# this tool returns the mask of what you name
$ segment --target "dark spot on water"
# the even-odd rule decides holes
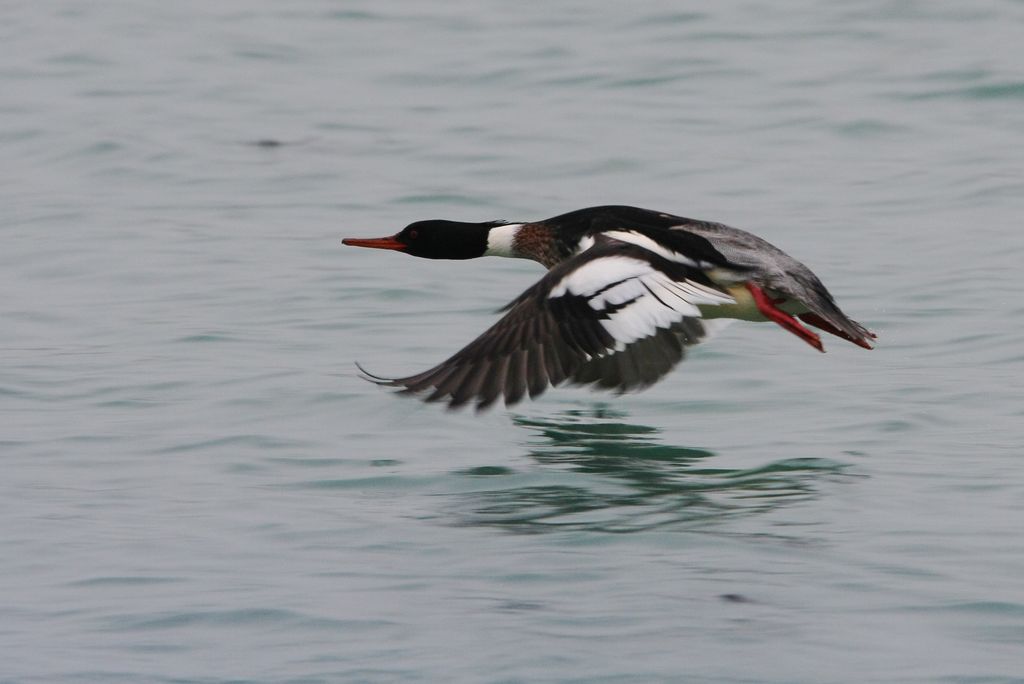
[[[179,338],[174,341],[185,343],[204,343],[226,341],[231,339],[229,336],[217,333],[207,333],[203,334],[197,334]]]
[[[462,474],[473,476],[490,476],[511,474],[513,471],[507,467],[501,466],[480,466],[462,471]]]
[[[279,147],[284,145],[285,143],[279,140],[273,139],[260,139],[253,142],[252,144],[258,147],[267,148],[274,148]]]
[[[719,598],[726,602],[735,603],[754,603],[753,600],[741,594],[734,593],[719,594]]]
[[[511,600],[502,602],[496,607],[500,611],[510,611],[514,612],[538,610],[544,607],[543,603],[532,601],[524,601]]]

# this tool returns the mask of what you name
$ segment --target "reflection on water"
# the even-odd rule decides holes
[[[705,449],[659,443],[657,428],[628,423],[625,414],[599,405],[583,410],[568,410],[548,419],[515,417],[513,422],[530,432],[529,455],[546,468],[525,484],[522,476],[504,469],[475,469],[473,476],[486,475],[499,485],[504,479],[509,486],[484,489],[462,495],[470,505],[458,515],[464,524],[496,526],[522,532],[542,532],[572,528],[627,533],[675,524],[707,521],[734,515],[759,513],[815,496],[815,480],[845,471],[846,465],[828,459],[780,459],[752,469],[726,469],[710,467],[715,453]]]

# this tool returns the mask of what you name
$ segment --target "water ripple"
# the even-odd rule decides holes
[[[943,90],[937,90],[905,95],[908,100],[930,100],[944,98],[952,98],[972,100],[1014,100],[1024,98],[1024,82],[1009,82],[974,86]]]
[[[717,455],[706,449],[660,444],[657,428],[620,421],[622,415],[603,407],[590,410],[569,410],[552,419],[514,418],[517,425],[534,433],[528,456],[546,468],[567,468],[580,475],[555,485],[550,471],[539,484],[523,483],[524,475],[501,468],[473,469],[465,475],[487,475],[488,488],[456,495],[460,503],[451,510],[461,524],[494,526],[521,532],[539,532],[572,529],[608,532],[636,532],[684,524],[710,524],[731,516],[765,512],[816,497],[815,481],[846,475],[849,465],[826,458],[796,458],[775,460],[758,467],[744,469],[710,468],[705,464]]]

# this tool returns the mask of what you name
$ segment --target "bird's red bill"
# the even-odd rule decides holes
[[[342,241],[344,245],[370,248],[394,250],[403,250],[407,248],[407,245],[397,240],[395,236],[390,237],[374,238],[344,238]]]

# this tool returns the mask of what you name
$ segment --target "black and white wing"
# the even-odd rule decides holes
[[[377,383],[424,395],[426,401],[446,401],[454,408],[475,400],[478,410],[488,407],[501,396],[508,406],[562,383],[593,384],[602,389],[624,391],[650,385],[660,379],[683,358],[685,347],[697,343],[708,334],[699,307],[735,304],[731,296],[714,286],[701,269],[665,258],[637,245],[603,239],[590,249],[554,267],[545,276],[506,307],[507,312],[497,323],[453,356],[430,370],[406,378],[390,379],[368,376]]]

